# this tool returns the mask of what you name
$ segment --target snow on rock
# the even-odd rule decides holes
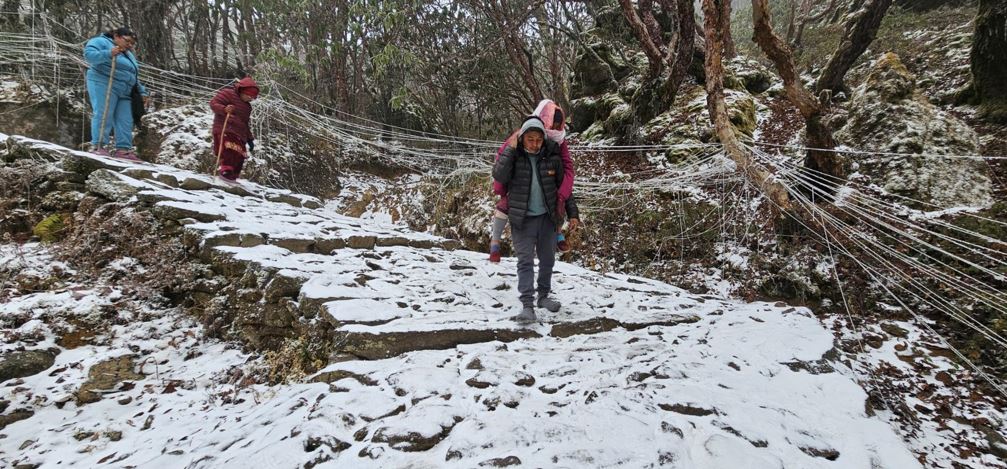
[[[813,372],[796,364],[819,359],[833,348],[832,337],[806,309],[780,307],[765,303],[744,304],[684,295],[657,300],[669,308],[705,302],[718,305],[694,323],[566,337],[545,337],[506,343],[490,341],[441,350],[424,350],[382,360],[340,362],[320,372],[313,382],[273,386],[228,384],[228,376],[250,358],[222,342],[200,340],[199,327],[175,311],[148,307],[109,329],[94,344],[63,350],[48,371],[23,379],[6,397],[14,408],[31,410],[33,416],[7,425],[0,446],[5,463],[95,467],[105,464],[151,467],[305,467],[469,467],[518,461],[526,467],[920,467],[890,426],[863,413],[866,396],[854,381],[836,372]],[[69,398],[88,377],[88,369],[121,357],[132,357],[131,375],[90,404]],[[673,289],[655,282],[642,286],[634,278],[614,276],[610,288]],[[76,301],[95,301],[108,296],[98,287]],[[604,302],[603,292],[581,292],[584,301]]]
[[[211,131],[214,117],[207,104],[169,108],[150,113],[143,120],[143,125],[161,138],[155,161],[159,163],[189,170],[204,170],[213,164],[212,138]]]
[[[940,207],[961,206],[984,207],[992,203],[991,183],[982,160],[957,158],[953,155],[977,155],[978,142],[975,132],[962,121],[929,103],[917,90],[915,79],[894,53],[886,53],[876,61],[863,84],[854,91],[847,115],[836,135],[837,140],[856,143],[862,150],[914,154],[919,156],[879,155],[852,155],[861,163],[860,171],[878,179],[884,190]]]
[[[237,325],[252,334],[291,322],[302,328],[330,331],[339,359],[303,383],[268,386],[241,379],[242,369],[262,360],[242,353],[232,344],[204,339],[202,327],[179,311],[125,299],[109,285],[71,285],[9,298],[0,310],[5,325],[32,330],[5,334],[4,350],[58,348],[51,368],[4,383],[7,416],[0,440],[0,460],[7,465],[177,467],[460,467],[523,465],[530,467],[921,467],[914,456],[889,424],[865,413],[866,392],[832,360],[833,337],[807,309],[695,295],[660,282],[618,274],[604,275],[558,262],[553,293],[565,305],[558,313],[540,312],[540,322],[524,325],[510,321],[518,306],[514,258],[490,266],[483,253],[455,250],[450,240],[319,210],[317,201],[247,183],[236,189],[203,176],[167,166],[118,161],[12,137],[21,147],[75,161],[75,167],[116,171],[116,181],[136,191],[126,202],[178,224],[180,235],[216,268],[255,283],[260,276],[266,283],[246,292],[261,309],[279,305],[276,315]],[[103,325],[82,345],[65,341],[74,320]],[[44,252],[19,262],[36,266],[47,261]],[[184,189],[169,182],[202,181],[201,189]],[[127,269],[129,259],[114,264]]]

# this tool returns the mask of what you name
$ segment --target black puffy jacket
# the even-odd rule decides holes
[[[522,144],[517,147],[507,147],[493,166],[493,178],[508,187],[509,219],[513,227],[520,229],[527,214],[531,192],[532,176],[531,161],[524,150]],[[548,213],[555,224],[559,225],[562,221],[557,210],[557,193],[564,176],[564,172],[558,144],[549,140],[544,140],[541,155],[538,159],[539,179]]]

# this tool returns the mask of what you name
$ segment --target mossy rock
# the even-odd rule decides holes
[[[753,94],[760,94],[770,89],[776,80],[774,76],[767,68],[763,66],[757,61],[740,56],[731,60],[726,66],[730,72],[730,78],[725,76],[725,87],[739,90],[743,89]],[[740,81],[740,87],[733,83],[733,79]],[[731,85],[728,84],[728,80],[731,80]]]
[[[569,129],[572,132],[582,132],[588,128],[597,119],[599,104],[598,100],[590,96],[581,98],[571,101],[571,121]]]
[[[723,79],[723,83],[725,90],[747,91],[744,81],[734,74],[726,70]]]
[[[619,6],[613,2],[598,8],[594,14],[595,26],[591,31],[594,35],[607,40],[606,42],[616,42],[632,44],[637,44],[637,39],[631,28],[625,19]]]
[[[751,95],[744,91],[740,92],[729,93],[727,102],[729,117],[731,122],[737,131],[747,136],[753,136],[757,123],[756,105],[754,100]]]
[[[875,61],[871,70],[867,77],[864,85],[868,92],[877,92],[886,102],[895,103],[911,96],[916,87],[915,78],[904,65],[897,54],[888,51]]]
[[[601,121],[593,122],[590,127],[581,133],[580,139],[585,142],[594,142],[602,140],[605,138],[605,132],[604,123]]]
[[[863,149],[881,152],[940,155],[969,155],[978,153],[978,138],[975,131],[962,120],[930,103],[922,93],[916,91],[913,78],[895,54],[888,53],[873,61],[865,83],[854,90],[844,125],[835,132],[837,141],[854,142]],[[886,191],[921,201],[908,204],[916,208],[929,209],[926,203],[941,207],[964,206],[986,206],[992,204],[992,186],[986,165],[981,161],[950,158],[868,154],[856,156],[862,174],[867,175]]]
[[[631,106],[624,103],[613,109],[604,123],[604,129],[608,134],[613,135],[628,136],[633,130],[636,119],[636,116]]]
[[[614,90],[617,86],[617,82],[613,80],[614,74],[612,66],[608,63],[604,61],[599,61],[599,56],[589,53],[584,53],[579,57],[575,66],[574,90],[573,91],[575,95],[588,97],[597,95]],[[597,53],[599,49],[607,46],[600,44],[591,46]]]
[[[44,243],[52,243],[58,241],[67,231],[67,224],[63,215],[57,213],[47,217],[33,227],[33,234],[39,238]]]

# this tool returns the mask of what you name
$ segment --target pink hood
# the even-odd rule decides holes
[[[549,99],[542,99],[538,104],[533,114],[539,117],[543,122],[546,128],[547,138],[557,143],[563,143],[565,140],[565,114],[561,108],[553,101]],[[558,123],[555,117],[559,117]],[[558,110],[559,116],[556,115]]]

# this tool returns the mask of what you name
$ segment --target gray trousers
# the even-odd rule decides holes
[[[520,294],[520,300],[523,306],[533,306],[536,289],[534,282],[534,260],[537,252],[539,263],[539,271],[537,283],[537,290],[539,297],[546,297],[551,290],[551,281],[553,268],[555,263],[556,237],[556,227],[550,216],[546,214],[538,216],[525,218],[522,227],[518,230],[512,223],[512,230],[513,244],[517,258],[518,284],[518,290]]]

